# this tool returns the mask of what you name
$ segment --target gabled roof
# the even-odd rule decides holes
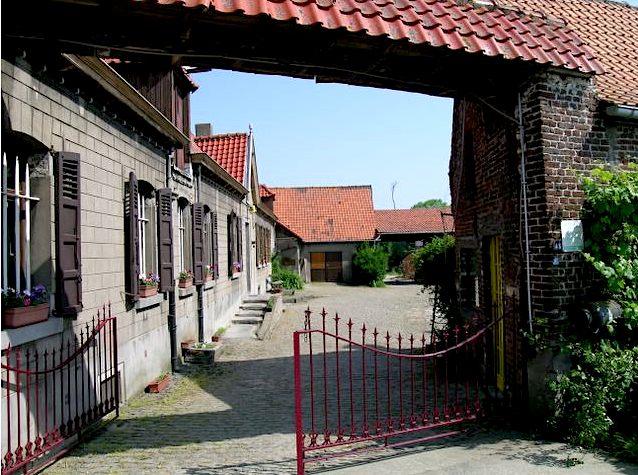
[[[280,223],[297,235],[305,242],[367,241],[373,239],[375,232],[371,185],[361,186],[315,187],[293,188],[272,187],[271,191],[275,194],[274,211]]]
[[[441,233],[453,231],[454,227],[454,220],[452,216],[444,214],[450,212],[450,207],[443,208],[426,208],[375,210],[375,224],[377,233],[382,234],[416,234]]]
[[[275,196],[274,192],[272,192],[269,188],[262,184],[260,184],[260,197],[265,198]]]
[[[208,154],[213,159],[242,185],[246,186],[245,180],[246,174],[247,150],[249,139],[249,133],[235,133],[231,134],[204,136],[196,136],[194,140],[204,153]]]
[[[252,16],[265,15],[280,21],[293,21],[301,25],[319,25],[327,29],[345,28],[349,33],[361,32],[371,36],[386,36],[395,40],[406,40],[414,44],[421,44],[513,59],[518,59],[575,70],[585,73],[603,73],[604,69],[592,52],[575,33],[572,26],[538,14],[530,14],[497,7],[490,1],[456,2],[449,0],[263,0],[258,2],[251,0],[161,0],[159,7],[179,5],[203,10],[202,15],[209,9],[225,13],[241,13]]]
[[[612,1],[598,0],[495,0],[499,6],[524,9],[528,11],[535,11],[562,18],[566,21],[569,28],[573,29],[580,38],[587,43],[597,58],[604,66],[607,72],[596,77],[598,98],[619,105],[638,106],[638,7]]]

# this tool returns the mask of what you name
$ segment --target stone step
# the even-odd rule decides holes
[[[237,315],[232,318],[232,323],[235,324],[243,325],[250,324],[260,324],[263,320],[263,316],[245,316]]]
[[[256,339],[256,333],[260,326],[259,324],[240,324],[238,325],[231,325],[229,329],[224,333],[223,338],[224,340],[229,339]]]
[[[243,309],[241,309],[235,313],[235,316],[240,316],[247,317],[251,316],[258,317],[263,317],[263,316],[265,312],[262,310],[251,309],[247,310]]]
[[[270,296],[265,294],[261,294],[259,295],[249,295],[243,298],[243,302],[245,303],[266,302],[270,299]]]
[[[251,302],[249,303],[243,303],[240,305],[240,309],[247,310],[255,310],[262,311],[266,309],[267,307],[267,303],[257,302]]]

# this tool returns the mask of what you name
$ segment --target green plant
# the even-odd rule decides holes
[[[139,279],[140,286],[141,285],[156,285],[160,282],[159,275],[156,273],[150,272],[152,273],[145,274],[140,274]]]
[[[210,349],[215,348],[215,344],[211,342],[197,342],[192,345],[189,349]]]
[[[226,329],[225,327],[219,327],[214,334],[214,336],[219,337],[225,333]]]
[[[446,202],[440,199],[430,199],[425,201],[421,201],[417,203],[411,207],[412,209],[423,208],[438,208],[445,207],[449,206]]]
[[[371,286],[382,286],[388,266],[388,254],[382,246],[371,247],[366,241],[357,248],[353,258],[353,274],[355,282],[361,284]]]
[[[586,194],[586,200],[582,211],[583,227],[587,230],[584,256],[598,275],[598,286],[594,293],[601,297],[617,300],[622,305],[622,316],[593,337],[586,338],[567,333],[559,342],[563,351],[572,354],[573,367],[568,373],[549,385],[556,395],[557,403],[556,410],[549,422],[555,433],[570,441],[589,447],[606,448],[617,456],[638,462],[638,415],[635,410],[638,400],[638,178],[635,165],[631,164],[624,169],[595,168],[590,177],[582,178],[581,185]]]
[[[182,280],[186,280],[194,278],[194,275],[191,270],[184,270],[179,273],[179,279]]]
[[[281,258],[278,254],[272,257],[272,270],[271,277],[273,282],[281,282],[281,286],[285,289],[295,289],[300,290],[304,288],[304,284],[302,279],[296,272],[281,268]]]
[[[41,285],[36,285],[32,291],[26,290],[19,292],[12,288],[8,288],[2,291],[2,304],[5,309],[31,306],[43,304],[48,302],[48,292],[45,286]]]
[[[157,383],[169,377],[170,373],[168,372],[164,372],[153,380],[153,383]]]

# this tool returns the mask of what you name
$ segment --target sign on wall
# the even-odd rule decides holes
[[[581,220],[562,220],[561,223],[562,247],[563,252],[573,252],[580,251],[584,248],[583,231]]]

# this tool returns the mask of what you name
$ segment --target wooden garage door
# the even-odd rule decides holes
[[[311,280],[317,282],[325,281],[332,282],[342,281],[342,252],[328,252],[326,253],[320,252],[318,253],[311,253]]]

